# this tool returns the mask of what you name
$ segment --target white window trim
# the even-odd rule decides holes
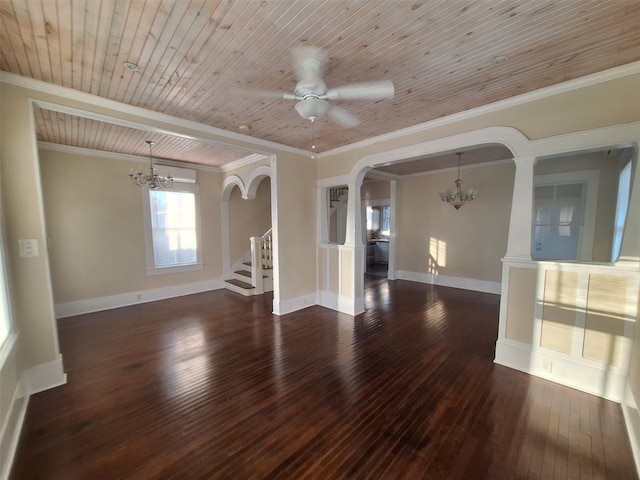
[[[584,184],[586,188],[584,207],[584,221],[578,246],[577,262],[591,262],[593,258],[593,252],[596,216],[596,211],[598,202],[599,170],[580,170],[571,172],[537,175],[534,176],[534,187],[547,185]],[[535,230],[534,225],[535,216],[532,214],[532,235]],[[532,247],[534,243],[532,237]]]
[[[185,272],[203,270],[201,231],[200,199],[198,183],[190,183],[174,182],[172,186],[170,187],[172,191],[193,193],[195,197],[196,233],[197,248],[196,253],[196,263],[192,264],[172,266],[155,266],[154,258],[152,229],[149,188],[146,185],[141,188],[142,194],[143,214],[147,275],[150,276]]]

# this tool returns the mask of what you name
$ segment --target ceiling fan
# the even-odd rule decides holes
[[[322,78],[327,58],[326,51],[316,47],[307,47],[294,48],[294,57],[296,73],[298,80],[293,93],[284,93],[281,98],[288,100],[297,100],[295,108],[300,116],[313,122],[326,115],[344,128],[356,127],[360,121],[343,108],[338,106],[330,101],[369,99],[375,100],[394,98],[394,84],[388,80],[357,83],[334,88],[328,88]]]

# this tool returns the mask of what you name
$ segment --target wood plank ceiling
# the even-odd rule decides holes
[[[329,87],[362,81],[388,79],[394,82],[396,94],[392,100],[368,101],[343,101],[339,104],[362,121],[356,128],[343,129],[324,117],[314,126],[318,151],[325,151],[533,90],[640,60],[640,2],[636,0],[587,1],[499,0],[466,1],[406,0],[224,0],[147,0],[1,0],[0,9],[1,70],[6,71],[234,132],[243,124],[251,125],[250,136],[309,150],[312,126],[294,111],[295,102],[250,94],[251,90],[291,92],[296,84],[290,49],[304,44],[327,49],[329,60],[324,79]],[[134,154],[144,152],[146,133],[44,111],[37,114],[38,136],[43,141]],[[173,137],[167,158],[219,166],[244,156],[247,152],[217,151],[211,146],[199,149]],[[123,63],[137,63],[139,71],[128,71]],[[508,62],[496,65],[493,61],[504,55]]]

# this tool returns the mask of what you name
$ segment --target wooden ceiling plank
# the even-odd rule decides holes
[[[210,36],[209,42],[204,45],[204,50],[196,54],[201,58],[210,58],[208,62],[199,64],[202,66],[192,79],[192,85],[188,90],[179,93],[173,101],[187,110],[194,119],[202,120],[198,113],[198,106],[203,96],[201,92],[207,91],[210,98],[216,95],[215,90],[210,90],[211,78],[219,78],[223,76],[229,62],[233,62],[232,57],[241,57],[243,53],[238,50],[235,40],[243,31],[243,25],[247,25],[256,13],[255,8],[258,2],[240,2],[232,5],[226,11],[222,12],[222,16],[214,21],[216,25]]]
[[[12,3],[17,25],[20,29],[19,34],[24,52],[26,62],[22,65],[25,70],[26,76],[42,80],[42,73],[40,69],[38,54],[36,47],[34,31],[29,10],[29,4],[17,0]]]
[[[139,21],[138,32],[135,37],[134,48],[131,49],[138,54],[131,56],[131,61],[135,61],[140,68],[140,71],[131,76],[131,81],[128,89],[122,100],[126,104],[138,105],[135,99],[139,98],[139,93],[145,86],[147,82],[153,80],[152,73],[155,67],[150,61],[156,46],[158,37],[161,36],[168,18],[168,12],[173,6],[161,0],[153,0],[155,1],[145,2],[145,9]]]
[[[76,67],[79,71],[81,76],[80,83],[80,90],[91,93],[95,50],[98,48],[98,40],[97,35],[99,31],[100,15],[101,3],[95,2],[84,3],[80,1],[77,0],[78,9],[74,11],[80,15],[79,20],[81,22],[79,43],[82,45],[82,54]]]
[[[223,17],[224,18],[228,12],[233,10],[235,12],[234,8],[235,4],[227,3],[226,2],[224,10],[220,13]],[[207,43],[218,43],[215,40],[220,40],[219,39],[220,37],[220,33],[217,28],[216,31],[216,39],[214,40],[213,35],[211,36],[207,39]],[[219,20],[221,21],[224,19],[211,19],[211,22],[214,23]],[[240,5],[240,9],[244,11],[244,5]],[[163,113],[167,113],[166,111]]]
[[[60,77],[60,85],[70,88],[72,87],[72,71],[73,67],[72,60],[72,44],[73,40],[72,35],[72,8],[70,0],[61,0],[57,2],[45,2],[45,16],[48,18],[54,18],[54,12],[52,6],[55,7],[55,15],[57,31],[57,36],[56,41],[61,72]]]
[[[21,36],[20,29],[16,21],[15,15],[13,11],[13,6],[11,2],[0,3],[0,45],[3,45],[0,49],[0,69],[16,73],[23,71],[23,65],[28,66],[26,55],[24,51],[24,47],[21,41]]]
[[[203,60],[201,54],[205,45],[210,41],[210,33],[209,26],[213,19],[218,15],[221,8],[221,2],[206,2],[203,7],[189,32],[191,41],[183,47],[184,52],[180,58],[174,56],[177,62],[173,68],[175,72],[179,72],[177,79],[170,83],[166,83],[162,88],[162,90],[154,95],[155,100],[150,106],[150,108],[157,111],[168,112],[167,107],[173,104],[175,97],[189,89],[193,78],[201,67]]]
[[[115,77],[122,74],[124,69],[119,52],[121,51],[123,39],[127,34],[125,30],[129,13],[129,7],[132,3],[128,0],[115,0],[110,23],[106,40],[104,61],[100,71],[100,80],[97,94],[103,97],[108,97],[109,91]]]
[[[162,81],[155,85],[153,89],[148,95],[147,103],[152,110],[160,110],[159,106],[168,98],[172,98],[172,92],[179,91],[175,89],[177,84],[185,84],[184,78],[189,79],[194,67],[190,62],[185,62],[189,51],[195,42],[202,38],[201,42],[206,41],[202,33],[206,27],[213,12],[210,8],[210,2],[200,1],[189,8],[185,15],[190,17],[191,23],[183,22],[182,29],[171,39],[173,53],[165,68]]]
[[[194,15],[189,15],[189,11],[193,9],[200,10],[201,6],[188,1],[175,2],[172,9],[168,15],[160,34],[156,38],[152,54],[149,58],[148,65],[153,67],[145,69],[144,76],[152,80],[145,82],[144,88],[140,88],[137,95],[131,98],[135,103],[141,105],[151,105],[154,101],[153,93],[158,90],[173,77],[173,71],[169,71],[168,67],[171,63],[171,59],[175,54],[176,44],[187,35],[193,24]]]
[[[120,38],[113,70],[111,78],[107,84],[106,97],[112,99],[119,101],[123,98],[133,76],[139,73],[130,71],[124,68],[124,63],[128,62],[136,64],[138,60],[138,56],[135,50],[135,40],[138,34],[138,27],[145,8],[145,2],[132,1],[128,4],[128,8],[122,34]]]

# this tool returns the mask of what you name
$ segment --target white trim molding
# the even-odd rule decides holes
[[[126,293],[56,304],[55,308],[56,314],[56,318],[64,318],[77,315],[133,305],[198,293],[220,289],[224,288],[224,279],[216,279],[153,289]]]
[[[638,475],[640,478],[640,412],[638,409],[638,405],[635,399],[629,384],[627,382],[626,386],[625,397],[621,405],[626,428],[630,443],[635,464]]]
[[[624,399],[627,380],[627,376],[623,371],[613,368],[607,368],[594,362],[581,360],[557,353],[547,349],[535,348],[531,345],[504,338],[497,341],[496,346],[495,363],[564,385],[619,403]]]
[[[8,413],[1,431],[0,432],[0,480],[8,480],[12,465],[14,460],[28,405],[30,396],[23,391],[22,382],[18,382],[12,398]]]
[[[273,314],[278,315],[283,315],[304,309],[316,305],[316,292],[291,299],[283,300],[276,300],[274,297],[273,304]]]
[[[62,355],[58,354],[56,360],[30,368],[23,373],[23,388],[31,395],[62,385],[66,384],[67,378],[63,368]]]
[[[499,295],[501,292],[501,283],[489,281],[467,278],[432,274],[420,272],[416,272],[400,270],[395,270],[395,278],[399,280],[404,280],[428,284],[455,288]]]

